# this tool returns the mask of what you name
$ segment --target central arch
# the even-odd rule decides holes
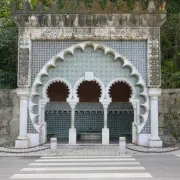
[[[99,98],[101,97],[101,89],[99,85],[96,81],[83,81],[79,86],[77,91],[79,99],[79,102],[99,102]]]
[[[104,124],[103,117],[103,109],[102,105],[99,101],[101,97],[101,88],[100,84],[96,81],[90,81],[84,80],[86,81],[81,82],[78,87],[77,89],[77,93],[79,100],[79,102],[76,107],[75,125],[77,132],[77,141],[80,143],[101,143],[102,136],[101,133]]]

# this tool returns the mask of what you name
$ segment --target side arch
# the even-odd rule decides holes
[[[72,87],[70,83],[66,80],[62,78],[53,78],[55,79],[51,79],[44,85],[42,93],[43,99],[47,102],[49,102],[49,99],[47,95],[48,88],[49,88],[51,84],[58,82],[60,82],[64,84],[68,87],[69,93],[68,97],[66,101],[68,102],[69,99],[71,99],[73,94],[72,93]]]
[[[129,101],[134,100],[136,95],[136,91],[134,85],[133,86],[132,82],[125,78],[121,79],[123,78],[116,78],[118,79],[113,79],[113,80],[109,82],[106,88],[106,97],[109,99],[111,99],[109,92],[112,85],[116,83],[117,82],[123,82],[127,84],[131,88],[132,92],[131,97]]]

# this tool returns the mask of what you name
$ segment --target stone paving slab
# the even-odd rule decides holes
[[[105,156],[112,156],[110,155],[116,156],[120,155],[119,148],[119,146],[117,145],[102,146],[102,145],[78,145],[73,146],[67,145],[58,145],[58,147],[56,151],[51,151],[50,149],[50,145],[46,144],[46,145],[39,146],[27,149],[20,149],[10,148],[0,147],[0,156],[49,156],[53,155],[66,156],[96,156],[94,155],[100,156],[98,155]],[[134,144],[128,144],[126,154],[138,154],[136,155],[143,154],[160,154],[158,153],[167,154],[180,154],[180,149],[177,147],[157,148],[151,148],[133,145]]]

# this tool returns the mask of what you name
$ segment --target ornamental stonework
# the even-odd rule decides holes
[[[21,28],[19,30],[19,56],[18,73],[18,87],[27,86],[29,86],[29,81],[30,81],[29,77],[30,77],[29,67],[29,63],[30,53],[29,55],[30,49],[30,33],[29,29]]]
[[[28,1],[25,2],[21,10],[14,7],[13,10],[13,16],[14,22],[19,26],[19,73],[18,86],[30,86],[31,73],[28,67],[31,63],[31,41],[36,40],[84,40],[92,41],[109,40],[147,40],[148,50],[148,67],[147,71],[148,75],[148,87],[160,87],[161,83],[160,64],[160,42],[159,38],[160,34],[159,32],[162,25],[166,20],[166,12],[165,8],[166,4],[159,1],[149,0],[147,8],[143,10],[141,2],[135,2],[133,10],[123,9],[119,5],[115,6],[108,0],[107,7],[101,11],[97,2],[92,4],[92,7],[97,7],[86,11],[84,5],[80,4],[78,8],[67,3],[62,10],[58,10],[56,4],[52,3],[49,11],[47,11],[43,4],[39,3],[35,9],[31,9]],[[98,13],[93,10],[98,9]],[[122,6],[126,8],[126,5]]]
[[[160,29],[158,28],[156,29],[149,29],[149,86],[152,87],[160,87],[161,85],[161,72],[160,68],[161,64],[160,55]]]

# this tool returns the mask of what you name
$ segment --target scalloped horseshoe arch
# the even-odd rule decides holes
[[[75,100],[79,101],[78,94],[77,95],[78,88],[82,82],[86,81],[85,78],[86,77],[81,77],[83,78],[78,79],[74,86],[73,91],[73,96]],[[105,98],[105,88],[103,83],[99,78],[95,77],[94,76],[92,81],[94,81],[98,83],[101,89],[101,95],[99,99],[99,102]]]
[[[47,95],[47,91],[51,84],[55,83],[56,82],[62,82],[63,83],[68,87],[69,93],[67,100],[67,101],[72,98],[72,88],[70,83],[66,80],[62,78],[53,78],[55,79],[51,79],[44,85],[43,90],[43,94],[42,94],[45,101],[48,102],[49,102],[49,99]]]
[[[135,99],[136,91],[134,85],[127,79],[125,78],[121,79],[123,78],[118,78],[116,79],[115,79],[109,82],[106,88],[106,97],[109,99],[111,99],[109,92],[112,85],[116,83],[117,82],[123,82],[127,84],[128,86],[129,84],[130,89],[131,87],[132,92],[130,100],[130,103],[132,99],[133,101]]]
[[[146,84],[143,79],[139,72],[137,70],[129,60],[112,49],[104,45],[89,41],[85,41],[87,42],[82,42],[74,45],[62,51],[56,55],[51,58],[44,66],[41,70],[36,77],[32,86],[29,101],[29,112],[30,118],[35,128],[39,133],[40,129],[40,125],[36,123],[35,118],[38,117],[38,114],[33,113],[32,108],[33,110],[33,107],[39,105],[33,102],[33,96],[34,96],[38,95],[36,91],[36,89],[38,85],[42,85],[41,78],[44,75],[48,75],[48,68],[52,66],[56,68],[56,60],[58,59],[65,60],[64,58],[65,54],[70,53],[71,53],[73,56],[76,49],[81,49],[83,52],[87,46],[91,46],[94,50],[101,49],[104,51],[104,55],[110,53],[114,56],[114,60],[121,59],[123,64],[123,67],[129,67],[132,71],[130,76],[134,75],[138,77],[138,82],[135,84],[142,86],[143,90],[143,91],[140,95],[145,97],[146,102],[140,106],[145,106],[145,113],[140,115],[143,119],[143,123],[139,124],[138,132],[140,133],[144,126],[148,118],[149,106],[149,99]],[[101,100],[104,98],[104,99],[108,99],[108,95],[105,88],[104,89],[104,84],[95,77],[97,81],[101,86],[102,89]],[[78,85],[81,80],[79,79],[76,84],[73,90],[71,95],[73,99],[77,98],[77,94],[75,89],[76,89]],[[43,100],[48,100],[45,95]]]

